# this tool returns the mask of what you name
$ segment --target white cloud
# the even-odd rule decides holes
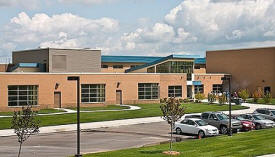
[[[88,47],[92,48],[97,47],[105,47],[105,45],[112,46],[109,41],[113,38],[111,36],[116,33],[119,29],[119,23],[117,20],[109,18],[91,19],[85,18],[69,13],[67,13],[50,16],[46,14],[36,14],[31,17],[24,12],[21,12],[15,17],[10,20],[10,23],[5,26],[4,30],[2,30],[3,34],[0,38],[4,41],[8,43],[12,43],[18,46],[22,45],[26,48],[31,47],[31,48],[40,46],[41,47],[71,48],[84,48]]]
[[[147,27],[139,28],[134,32],[126,33],[122,38],[122,45],[129,49],[129,47],[136,51],[143,51],[147,49],[149,51],[163,53],[175,50],[180,51],[205,52],[205,49],[218,48],[223,49],[224,44],[232,48],[236,48],[236,45],[247,47],[252,45],[248,43],[258,43],[252,47],[268,45],[266,41],[275,41],[275,0],[185,0],[179,5],[172,9],[164,18],[163,22],[158,22],[152,27]],[[155,44],[151,44],[152,40]]]
[[[61,3],[68,3],[66,4],[71,3],[86,4],[90,5],[91,4],[98,4],[109,3],[114,2],[119,0],[57,0]]]
[[[39,1],[35,0],[0,0],[0,7],[13,7],[11,6],[21,7],[29,9],[37,9],[39,6]]]

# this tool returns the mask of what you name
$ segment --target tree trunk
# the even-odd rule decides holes
[[[170,125],[171,129],[171,133],[170,146],[170,153],[172,150],[172,142],[173,134],[172,127],[173,129],[173,124],[171,123]]]
[[[18,157],[20,157],[22,144],[20,141],[19,153],[18,151]]]

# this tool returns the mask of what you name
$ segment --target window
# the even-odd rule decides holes
[[[194,86],[195,94],[201,93],[204,93],[204,86],[202,85],[196,85]]]
[[[123,67],[123,65],[113,65],[113,68],[118,69],[122,69]]]
[[[168,97],[182,97],[182,86],[168,86]]]
[[[194,69],[195,68],[196,69],[200,69],[201,68],[200,65],[195,65]]]
[[[108,68],[108,65],[101,65],[101,68]]]
[[[202,119],[208,119],[209,113],[202,113],[201,117],[202,115]]]
[[[159,88],[158,83],[139,83],[138,86],[138,98],[141,99],[158,99],[159,97]]]
[[[153,66],[154,67],[147,68],[147,73],[155,73],[155,67]]]
[[[264,87],[264,94],[271,93],[271,87]]]
[[[210,120],[214,120],[217,119],[216,115],[212,114],[211,114],[209,118]]]
[[[81,102],[84,103],[89,103],[100,102],[104,102],[105,100],[105,84],[82,84],[81,87]]]
[[[221,93],[222,91],[222,84],[213,84],[213,88],[212,89],[214,93]]]
[[[134,68],[135,67],[139,65],[131,65],[130,68]]]
[[[167,61],[169,62],[165,62],[156,66],[156,72],[159,73],[185,73],[189,74],[193,73],[193,68],[194,62],[192,61]]]
[[[20,106],[33,105],[37,105],[38,103],[38,86],[36,85],[11,85],[9,86],[8,87],[8,106]]]
[[[191,120],[188,120],[187,124],[188,122],[188,125],[195,125],[195,122]]]

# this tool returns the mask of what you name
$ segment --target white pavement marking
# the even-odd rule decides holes
[[[92,129],[106,127],[116,127],[124,125],[129,125],[145,123],[161,122],[164,121],[160,116],[159,117],[155,117],[137,118],[131,119],[117,120],[107,121],[97,122],[85,123],[81,123],[81,129]],[[40,128],[40,133],[44,134],[45,133],[50,133],[68,131],[75,131],[76,129],[76,124],[69,124],[67,125],[49,126]],[[249,113],[253,112],[256,108],[270,108],[275,109],[275,105],[265,105],[253,104],[243,103],[242,106],[245,106],[250,107],[249,109],[237,110],[232,111],[232,114],[236,114]],[[11,136],[15,135],[12,129],[8,129],[4,130],[0,130],[0,136]],[[223,111],[224,113],[228,113],[228,111]],[[201,114],[199,113],[194,113],[197,114]],[[187,114],[185,115],[189,115],[191,114]]]

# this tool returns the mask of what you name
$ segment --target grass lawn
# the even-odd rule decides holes
[[[220,136],[211,138],[207,138],[200,140],[192,140],[176,143],[173,144],[173,149],[182,153],[178,156],[187,157],[240,157],[252,157],[260,155],[269,154],[275,153],[275,128],[271,129],[267,129],[249,132],[243,133],[235,134],[231,137],[225,136]],[[135,156],[142,157],[166,157],[169,155],[163,155],[162,152],[169,149],[169,144],[160,144],[162,145],[151,146],[149,147],[135,148],[115,151],[100,153],[85,155],[83,156],[86,157],[137,157]]]
[[[256,104],[266,104],[265,103],[263,99],[259,99],[257,103]],[[265,105],[275,105],[275,99],[274,97],[271,101],[271,103]],[[253,99],[247,100],[248,103],[252,103],[255,104],[254,101],[253,103]]]
[[[138,110],[128,111],[103,112],[85,113],[81,113],[80,117],[81,123],[90,122],[106,121],[124,119],[138,118],[149,117],[160,116],[161,114],[160,108],[160,104],[138,104],[142,109]],[[72,113],[74,114],[53,115],[47,116],[39,116],[39,118],[41,122],[40,126],[49,126],[56,125],[69,124],[76,123],[76,113]],[[221,105],[213,104],[209,105],[204,103],[196,104],[191,103],[183,105],[186,107],[186,113],[195,113],[207,111],[218,111],[227,110],[229,106],[225,105],[219,106]],[[5,129],[10,128],[10,124],[11,118],[0,118],[0,129]],[[247,108],[248,107],[240,106],[232,106],[233,111],[234,110]]]
[[[124,109],[128,109],[130,108],[126,106],[112,105],[107,105],[109,106],[99,107],[81,107],[80,110],[83,111],[89,111],[104,110],[119,110]],[[73,108],[69,108],[67,109],[77,110],[77,108],[75,107]]]
[[[42,114],[57,113],[64,112],[66,111],[54,109],[42,109],[38,111],[38,114]],[[0,116],[12,116],[13,114],[13,112],[0,112]]]

